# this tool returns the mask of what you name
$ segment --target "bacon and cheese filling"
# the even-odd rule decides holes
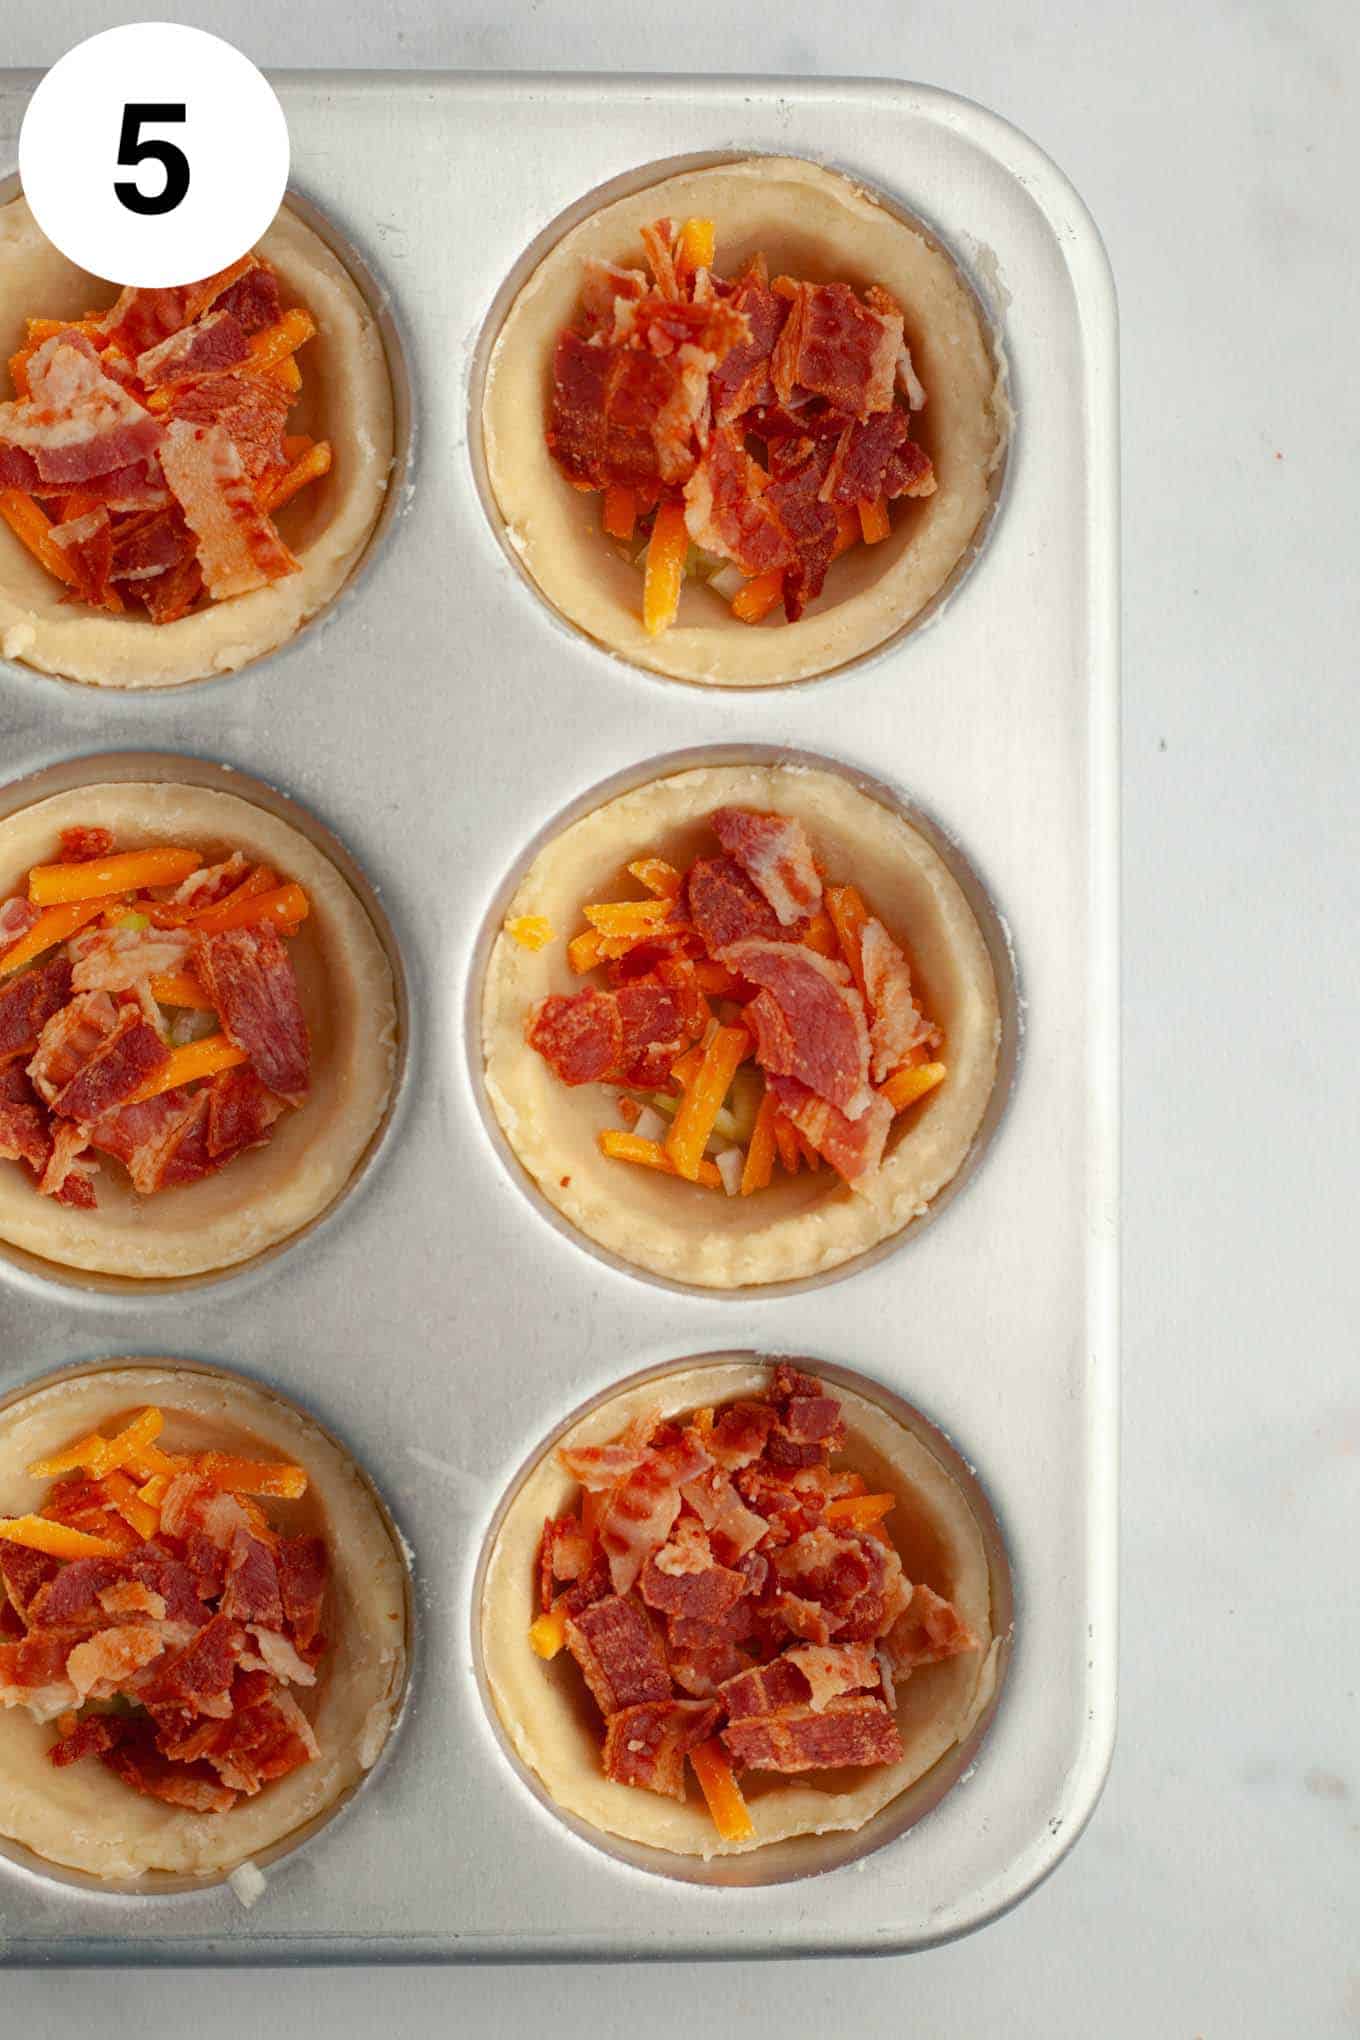
[[[331,468],[331,444],[284,430],[303,385],[296,354],[318,329],[306,306],[283,307],[277,275],[268,263],[250,253],[221,273],[182,287],[124,290],[111,307],[74,322],[30,317],[26,344],[9,360],[14,399],[0,404],[0,515],[46,571],[68,590],[68,599],[115,615],[130,611],[161,625],[299,571],[273,520],[280,508]]]
[[[306,1104],[311,1080],[310,1043],[288,943],[310,911],[304,888],[239,852],[213,864],[190,845],[120,851],[110,828],[77,826],[61,830],[54,861],[30,869],[26,890],[0,902],[0,1158],[24,1166],[40,1195],[83,1210],[97,1207],[96,1173],[105,1159],[122,1166],[138,1196],[195,1182],[266,1142],[283,1115]]]
[[[768,1772],[788,1777],[896,1765],[905,1757],[897,1718],[899,1689],[916,1669],[979,1650],[980,1641],[949,1599],[907,1578],[892,1536],[893,1493],[871,1493],[861,1472],[837,1464],[847,1440],[840,1401],[816,1379],[781,1362],[759,1394],[669,1420],[647,1408],[610,1442],[563,1446],[557,1460],[581,1492],[576,1506],[544,1522],[531,1646],[543,1660],[568,1650],[604,1721],[601,1765],[608,1780],[685,1801],[688,1761],[721,1841],[740,1844],[756,1837],[741,1775]]]
[[[853,884],[825,879],[804,824],[789,815],[722,806],[707,817],[717,854],[698,856],[683,870],[656,856],[642,856],[627,867],[646,897],[585,906],[586,927],[567,944],[572,969],[602,981],[540,1000],[528,1017],[526,1039],[567,1086],[596,1083],[618,1087],[621,1125],[597,1136],[604,1154],[744,1198],[770,1187],[777,1168],[790,1175],[827,1165],[854,1188],[864,1188],[878,1170],[894,1120],[947,1080],[942,1034],[918,1003],[908,957]],[[507,932],[524,946],[542,947],[553,931],[511,920]]]
[[[308,1492],[306,1469],[280,1460],[250,1460],[232,1452],[167,1453],[158,1442],[166,1419],[158,1407],[147,1407],[111,1438],[93,1431],[27,1468],[28,1476],[53,1482],[41,1507],[19,1517],[0,1517],[0,1709],[26,1709],[35,1722],[55,1724],[47,1760],[61,1769],[93,1758],[135,1792],[197,1814],[221,1814],[321,1756],[320,1745],[296,1693],[314,1687],[328,1646],[321,1625],[331,1556],[317,1535],[290,1534],[286,1511]]]
[[[905,341],[902,309],[884,288],[774,276],[758,252],[735,278],[717,274],[714,221],[662,219],[641,231],[647,270],[587,258],[580,315],[560,336],[554,351],[548,449],[564,475],[577,489],[602,492],[603,530],[635,551],[644,571],[642,613],[647,632],[657,636],[674,624],[686,573],[702,577],[743,623],[756,624],[780,607],[792,623],[821,592],[830,563],[853,546],[880,543],[891,531],[891,502],[933,494],[936,484],[930,455],[911,438],[911,419],[928,401]]]

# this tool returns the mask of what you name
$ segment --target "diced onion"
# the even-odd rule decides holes
[[[728,1196],[737,1196],[740,1191],[744,1161],[743,1151],[738,1147],[733,1146],[720,1150],[714,1158]]]

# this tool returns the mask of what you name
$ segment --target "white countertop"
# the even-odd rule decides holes
[[[872,1962],[575,1970],[462,1970],[7,1976],[2,2026],[31,2040],[98,2032],[413,2034],[942,2034],[1230,2040],[1360,2033],[1360,1639],[1353,1563],[1360,1512],[1360,1378],[1356,1365],[1357,908],[1356,493],[1360,445],[1354,369],[1360,45],[1349,0],[1006,4],[1006,0],[863,0],[853,9],[789,0],[778,9],[704,0],[653,10],[626,0],[503,0],[497,9],[415,0],[117,6],[83,0],[8,0],[3,61],[42,66],[94,29],[161,13],[224,33],[264,66],[506,66],[872,74],[922,79],[974,97],[1029,131],[1075,180],[1107,238],[1121,298],[1125,440],[1125,1252],[1122,1729],[1112,1779],[1088,1833],[1043,1890],[983,1935],[923,1956]]]

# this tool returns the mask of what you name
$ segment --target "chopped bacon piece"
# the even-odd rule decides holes
[[[136,1005],[123,1006],[115,1025],[73,1076],[51,1100],[53,1113],[88,1126],[123,1104],[169,1061],[169,1050],[156,1029],[147,1022]]]
[[[27,1100],[0,1099],[0,1159],[25,1162],[39,1178],[46,1173],[53,1150],[53,1142],[44,1111],[30,1092]],[[14,1064],[19,1076],[25,1075],[20,1065]]]
[[[220,1603],[220,1613],[231,1620],[243,1624],[261,1624],[270,1629],[280,1629],[284,1618],[279,1576],[272,1551],[268,1545],[245,1529],[238,1528],[229,1547],[224,1585]]]
[[[692,1431],[665,1445],[653,1444],[640,1465],[613,1489],[599,1531],[600,1544],[607,1558],[616,1594],[625,1594],[633,1587],[648,1556],[665,1543],[681,1506],[680,1488],[711,1468],[712,1463],[697,1435]]]
[[[713,1698],[725,1682],[749,1667],[750,1657],[737,1646],[750,1636],[752,1624],[751,1604],[748,1597],[735,1603],[724,1618],[712,1623],[678,1615],[668,1620],[667,1652],[672,1678],[681,1689],[694,1697]]]
[[[211,1172],[218,1164],[208,1151],[209,1090],[194,1092],[181,1086],[111,1113],[90,1129],[90,1144],[123,1162],[135,1191],[142,1195],[192,1182]]]
[[[212,301],[214,311],[229,312],[237,321],[246,335],[250,336],[277,322],[282,310],[278,280],[272,269],[262,263],[258,263]]]
[[[823,1711],[830,1702],[846,1692],[879,1686],[880,1674],[876,1653],[870,1642],[840,1645],[803,1644],[792,1647],[781,1662],[795,1665],[806,1682],[813,1711]]]
[[[526,1030],[526,1040],[551,1066],[561,1081],[571,1086],[602,1080],[617,1064],[622,1045],[622,1024],[616,998],[589,985],[573,995],[551,994],[533,1009]]]
[[[218,309],[139,355],[134,368],[145,389],[154,390],[165,385],[230,369],[250,355],[249,341],[241,325],[229,310]]]
[[[0,904],[0,956],[28,933],[39,917],[39,909],[21,894],[12,896]]]
[[[54,1557],[6,1540],[0,1540],[0,1583],[11,1605],[26,1626],[29,1621],[29,1608],[37,1593],[55,1577],[61,1563]]]
[[[254,590],[297,570],[298,565],[258,503],[252,479],[232,438],[221,424],[197,425],[178,417],[167,426],[161,456],[166,477],[195,536],[197,560],[214,600]]]
[[[139,1580],[130,1579],[115,1583],[102,1590],[97,1597],[101,1608],[107,1615],[146,1615],[159,1622],[166,1619],[166,1603],[164,1597]]]
[[[154,454],[148,457],[90,478],[80,486],[85,499],[99,502],[111,513],[139,513],[163,510],[172,503],[158,459]],[[45,485],[50,493],[57,494],[57,485]],[[115,552],[121,532],[115,532]]]
[[[867,1111],[874,1095],[869,1088],[869,1037],[862,1006],[844,966],[802,945],[748,939],[729,946],[720,959],[749,982],[761,987],[770,997],[753,1001],[746,1011],[756,1030],[756,1058],[769,1075],[791,1075],[848,1117],[856,1120]]]
[[[710,1701],[666,1699],[632,1706],[613,1715],[608,1723],[603,1756],[605,1775],[618,1783],[639,1786],[683,1801],[685,1795],[684,1762],[686,1754],[711,1734],[720,1716],[717,1706]]]
[[[127,1624],[98,1631],[72,1648],[66,1662],[66,1673],[80,1698],[106,1697],[123,1689],[130,1677],[162,1656],[164,1647],[161,1631],[154,1625]]]
[[[163,433],[158,421],[106,374],[97,354],[84,335],[68,330],[41,344],[28,363],[29,398],[0,405],[0,443],[31,455],[42,481],[70,487],[143,459],[157,450]]]
[[[666,1561],[676,1547],[670,1543],[647,1559],[638,1583],[645,1603],[659,1612],[707,1623],[719,1621],[747,1590],[746,1575],[709,1560],[706,1566],[670,1570]]]
[[[244,1631],[223,1614],[214,1615],[179,1655],[157,1673],[153,1685],[147,1689],[147,1701],[176,1706],[190,1712],[227,1719],[232,1711],[230,1689],[236,1663],[244,1638]]]
[[[65,1007],[71,996],[71,964],[63,951],[7,979],[0,979],[0,1058],[6,1058],[33,1045],[48,1022]]]
[[[788,313],[788,301],[770,290],[763,260],[756,260],[727,295],[727,305],[745,316],[748,332],[722,355],[711,375],[714,415],[717,425],[733,424],[746,412],[773,399],[773,386],[770,380],[770,359]]]
[[[905,956],[879,920],[870,917],[861,931],[860,946],[866,998],[871,1017],[870,1036],[873,1080],[879,1084],[899,1068],[914,1048],[932,1041],[936,1033],[922,1017],[912,994],[911,972]]]
[[[623,985],[612,994],[618,1009],[621,1036],[617,1067],[613,1074],[618,1082],[652,1090],[664,1082],[689,1037],[684,1027],[677,994],[660,983],[645,980]]]
[[[716,957],[733,944],[752,939],[778,941],[783,932],[772,908],[734,859],[727,856],[697,860],[690,868],[686,883],[687,912],[709,951]]]
[[[114,850],[115,838],[112,831],[105,827],[79,825],[62,829],[59,836],[61,861],[66,863],[87,861],[108,856]]]
[[[868,1109],[856,1120],[851,1120],[794,1078],[772,1073],[766,1079],[785,1116],[852,1187],[859,1181],[872,1176],[879,1166],[894,1116],[890,1103],[879,1094],[872,1094]]]
[[[568,1513],[558,1518],[545,1520],[540,1547],[540,1609],[545,1613],[551,1610],[558,1582],[574,1582],[586,1576],[594,1560],[593,1541],[574,1514]]]
[[[846,426],[839,440],[822,487],[822,500],[849,506],[905,496],[924,496],[933,492],[935,484],[932,462],[925,449],[910,440],[908,416],[899,408],[895,407]]]
[[[99,1593],[129,1577],[124,1560],[115,1556],[77,1559],[65,1564],[32,1597],[26,1618],[31,1628],[83,1630],[101,1627],[105,1616],[99,1600]]]
[[[72,1122],[51,1125],[51,1150],[38,1183],[38,1192],[72,1208],[93,1209],[97,1201],[89,1173],[98,1165],[84,1160],[89,1144],[87,1129]]]
[[[269,470],[287,466],[281,438],[291,399],[269,378],[244,373],[206,377],[174,392],[169,415],[171,420],[202,428],[217,427],[233,445],[252,488]]]
[[[724,806],[708,818],[726,854],[738,864],[773,909],[784,930],[815,912],[822,902],[822,885],[803,823],[792,817]]]
[[[72,984],[75,992],[102,990],[111,993],[126,992],[147,981],[153,975],[178,971],[183,965],[191,947],[191,938],[181,930],[91,927],[70,939],[67,953],[73,958]]]
[[[825,1393],[819,1381],[801,1373],[785,1362],[776,1367],[770,1395],[776,1411],[776,1420],[767,1453],[773,1465],[799,1465],[824,1464],[828,1455],[844,1446],[845,1434],[838,1399]],[[802,1448],[814,1448],[811,1458],[803,1456]],[[795,1448],[794,1454],[782,1448]]]
[[[650,1617],[636,1598],[615,1593],[567,1618],[564,1638],[603,1714],[607,1715],[644,1701],[670,1698],[671,1681],[662,1644]]]
[[[719,1696],[731,1721],[769,1715],[785,1707],[806,1705],[811,1691],[808,1682],[791,1655],[778,1657],[767,1665],[748,1669],[724,1684]]]
[[[198,972],[217,1009],[226,1036],[246,1053],[258,1076],[269,1089],[295,1106],[304,1103],[310,1083],[310,1047],[291,959],[277,931],[265,924],[198,935]]]
[[[725,1561],[735,1566],[758,1545],[769,1526],[766,1520],[747,1508],[728,1474],[712,1468],[684,1484],[684,1498],[710,1533],[717,1549]]]
[[[240,1065],[218,1073],[212,1080],[208,1095],[207,1149],[214,1162],[222,1163],[246,1148],[263,1142],[286,1107],[270,1092],[249,1065]]]
[[[60,1688],[74,1705],[75,1690],[65,1676],[66,1659],[73,1645],[81,1640],[79,1632],[52,1629],[35,1631],[14,1643],[0,1643],[0,1707],[10,1704],[6,1689],[14,1689],[27,1705],[27,1693]]]
[[[323,1538],[302,1535],[280,1539],[275,1552],[285,1620],[299,1650],[308,1651],[318,1635],[329,1565],[327,1548]]]
[[[738,1400],[720,1410],[706,1440],[707,1448],[719,1468],[732,1472],[759,1459],[774,1421],[774,1414],[768,1404]]]
[[[849,1695],[830,1701],[823,1709],[791,1705],[775,1713],[730,1722],[722,1731],[722,1740],[730,1755],[746,1767],[794,1774],[813,1769],[887,1764],[899,1761],[904,1753],[896,1723],[880,1697],[865,1695]]]
[[[795,552],[785,525],[767,498],[771,477],[747,451],[742,433],[732,426],[716,427],[684,490],[687,528],[693,542],[704,550],[735,562],[748,577],[781,570],[793,563]]]
[[[134,360],[171,335],[197,321],[242,273],[243,264],[234,264],[232,268],[187,284],[165,287],[126,287],[98,324],[103,340]],[[245,258],[253,266],[256,258]]]
[[[977,1648],[977,1639],[950,1602],[923,1585],[912,1586],[910,1601],[886,1635],[885,1650],[894,1669],[900,1674]]]
[[[159,626],[178,621],[192,610],[203,590],[204,584],[202,570],[195,557],[137,584],[137,592],[145,604],[154,622]]]
[[[103,1753],[100,1760],[124,1782],[144,1794],[196,1813],[225,1813],[236,1804],[237,1793],[224,1785],[206,1763],[174,1763],[155,1748],[149,1731],[133,1740],[126,1739]]]
[[[81,515],[52,525],[49,536],[52,543],[61,549],[70,570],[72,592],[95,607],[107,606],[113,554],[113,531],[108,509],[101,505]]]
[[[194,556],[194,543],[178,505],[170,504],[121,525],[113,536],[110,579],[119,584],[139,584],[133,592],[143,593],[140,584],[150,581],[183,564]]]
[[[821,396],[843,414],[863,419],[892,406],[899,351],[904,341],[901,313],[876,310],[864,304],[849,284],[794,283],[780,279],[780,294],[788,297],[789,312],[772,355],[771,378],[778,401],[787,405],[797,389]]]
[[[243,852],[236,851],[223,861],[201,867],[181,882],[166,905],[177,910],[195,914],[224,900],[244,881],[250,868],[249,860]]]
[[[28,1074],[36,1090],[50,1105],[118,1024],[118,1010],[105,992],[91,992],[72,997],[72,965],[64,952],[44,969],[51,973],[53,998],[50,1015],[38,1035],[36,1051],[28,1064]],[[61,998],[54,996],[61,987]]]
[[[51,1763],[59,1768],[68,1766],[90,1755],[98,1755],[115,1747],[128,1731],[128,1723],[116,1716],[104,1715],[90,1715],[78,1721],[68,1733],[61,1735],[48,1753]]]

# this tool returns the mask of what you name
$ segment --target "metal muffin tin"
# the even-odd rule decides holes
[[[226,1886],[162,1896],[109,1893],[0,1858],[0,1960],[11,1964],[734,1956],[909,1950],[961,1934],[1014,1904],[1060,1859],[1093,1809],[1109,1758],[1114,1722],[1117,458],[1114,302],[1104,253],[1080,201],[1043,153],[994,116],[947,94],[888,82],[340,73],[282,77],[297,182],[340,252],[376,284],[409,431],[388,525],[350,589],[288,647],[235,675],[146,696],[78,686],[0,663],[0,775],[6,786],[78,759],[88,777],[170,754],[239,772],[306,809],[353,857],[400,962],[406,997],[405,1069],[393,1114],[351,1193],[296,1242],[216,1281],[118,1288],[0,1261],[0,1396],[64,1366],[151,1352],[222,1364],[279,1387],[348,1444],[389,1505],[414,1557],[416,1656],[406,1714],[370,1790],[274,1867],[250,1910]],[[595,787],[698,749],[814,755],[888,786],[957,844],[1010,934],[1027,1029],[1015,1093],[963,1198],[833,1282],[727,1295],[672,1289],[606,1262],[527,1202],[487,1124],[468,1030],[493,915],[536,836]],[[1002,501],[975,564],[929,622],[833,677],[771,690],[698,689],[625,666],[560,622],[512,567],[482,505],[474,461],[476,365],[497,298],[533,243],[597,187],[653,181],[683,160],[798,153],[848,171],[925,221],[959,260],[1000,330],[1018,419]],[[935,1422],[983,1482],[1005,1534],[1015,1597],[1015,1648],[995,1720],[970,1770],[907,1834],[797,1884],[691,1881],[636,1866],[571,1832],[513,1772],[482,1702],[475,1663],[475,1581],[488,1527],[524,1463],[578,1406],[646,1368],[732,1351],[792,1352],[861,1373]],[[0,77],[0,170],[11,165],[34,72]]]

